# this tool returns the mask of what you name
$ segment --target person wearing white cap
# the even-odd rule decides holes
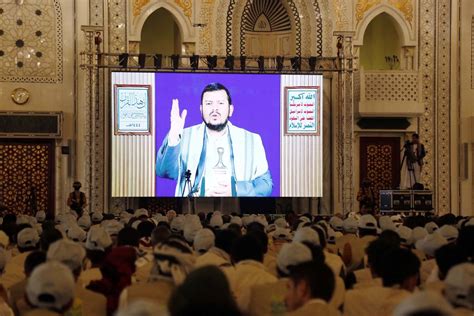
[[[379,224],[380,228],[382,231],[389,230],[396,231],[396,227],[395,224],[391,218],[391,217],[384,215],[379,218]]]
[[[343,229],[344,235],[336,240],[336,246],[337,252],[341,254],[342,259],[346,268],[347,273],[351,272],[362,267],[364,257],[365,243],[360,240],[357,236],[358,225],[358,221],[351,217],[347,217],[343,222]]]
[[[183,231],[183,236],[188,243],[192,245],[193,242],[197,233],[203,228],[199,218],[197,215],[190,215],[186,220],[184,224]]]
[[[104,228],[99,225],[93,225],[87,233],[87,236],[85,244],[86,253],[88,261],[85,265],[86,269],[81,273],[80,278],[80,282],[85,285],[87,285],[92,281],[98,280],[102,279],[102,274],[100,270],[100,267],[108,251],[109,251],[113,244],[112,240]]]
[[[6,290],[3,286],[4,285],[0,284],[0,315],[11,316],[15,315],[14,314],[11,308],[9,307],[8,302],[9,301],[8,294]],[[0,247],[0,275],[2,275],[4,271],[6,265],[7,259],[7,254],[6,250],[2,247]]]
[[[185,220],[185,217],[181,215],[174,217],[170,224],[171,231],[175,234],[182,234],[183,232]]]
[[[69,268],[60,262],[54,261],[50,261],[42,264],[35,268],[27,282],[25,299],[19,300],[18,307],[20,315],[28,315],[31,311],[38,315],[63,315],[67,312],[73,313],[81,313],[80,308],[81,302],[75,300],[75,283],[73,275]]]
[[[86,257],[86,252],[83,246],[78,243],[66,239],[62,239],[51,244],[47,252],[47,261],[58,261],[68,266],[73,274],[76,283],[75,287],[76,297],[81,300],[82,315],[104,315],[106,312],[106,301],[105,297],[101,295],[86,289],[79,278],[83,268],[84,261]]]
[[[453,315],[454,311],[448,302],[440,294],[430,291],[422,291],[424,292],[419,292],[412,295],[403,300],[394,310],[393,316],[428,315],[449,316]]]
[[[150,299],[161,306],[166,306],[168,300],[176,286],[182,283],[187,275],[193,268],[195,261],[192,249],[188,246],[186,242],[176,238],[171,238],[160,244],[154,248],[154,261],[150,276],[147,282],[136,283],[124,289],[120,296],[119,309],[127,307],[129,303],[136,299]]]
[[[103,219],[103,213],[99,211],[94,211],[91,216],[91,220],[93,224],[100,224],[100,223]]]
[[[147,210],[143,208],[139,208],[134,212],[133,217],[137,218],[138,219],[148,219],[149,215],[148,210]]]
[[[376,239],[378,226],[377,225],[377,221],[374,216],[373,216],[369,214],[366,214],[361,216],[359,220],[359,224],[358,228],[359,237],[367,244],[372,241]]]
[[[39,236],[37,230],[27,227],[18,232],[17,237],[17,245],[20,252],[19,254],[12,257],[8,262],[5,267],[5,271],[0,278],[0,283],[7,289],[8,289],[15,284],[25,279],[25,275],[23,269],[25,261],[27,257],[31,251],[38,249],[40,237]]]
[[[161,306],[152,300],[146,299],[137,299],[129,304],[124,308],[118,310],[115,316],[161,316],[168,315],[167,311],[166,306]]]
[[[418,282],[420,263],[418,258],[412,252],[407,249],[392,247],[384,253],[379,256],[380,261],[375,268],[381,274],[382,280],[382,286],[378,285],[351,290],[346,293],[344,307],[344,315],[347,316],[391,315],[396,306],[414,291]]]
[[[452,243],[456,241],[459,235],[459,231],[458,230],[455,226],[449,225],[444,225],[435,232],[437,233],[444,237],[448,242],[448,243]]]
[[[288,276],[291,268],[299,264],[313,260],[311,250],[306,245],[296,242],[283,244],[277,258],[278,281],[274,283],[268,283],[252,286],[248,311],[249,316],[284,314],[286,310],[284,299],[287,289]]]
[[[117,237],[120,231],[120,230],[124,228],[124,225],[120,222],[116,220],[112,219],[113,220],[106,220],[102,221],[100,225],[102,226],[112,239],[114,246],[117,242]]]
[[[447,299],[456,309],[459,314],[463,313],[466,315],[471,315],[474,311],[474,264],[470,263],[462,263],[451,268],[448,273],[445,279],[445,284],[444,295]]]
[[[398,234],[400,238],[401,245],[409,249],[410,249],[413,243],[413,230],[410,228],[406,226],[400,225],[396,231]]]
[[[215,245],[215,236],[211,229],[204,228],[199,230],[194,237],[193,246],[198,255],[202,255],[204,254]]]
[[[86,231],[77,225],[73,225],[73,226],[67,229],[66,234],[69,239],[75,242],[83,243],[86,239],[87,235]]]
[[[274,222],[274,223],[277,227],[284,228],[288,228],[288,224],[285,218],[283,217],[279,217],[281,218],[277,218]]]
[[[431,221],[431,222],[426,223],[424,227],[427,231],[430,235],[431,234],[440,228],[438,226],[435,222]]]
[[[37,222],[42,223],[45,221],[46,217],[46,215],[45,211],[37,211],[35,215],[35,217],[37,221]]]
[[[422,262],[420,274],[421,282],[424,283],[432,273],[436,266],[436,262],[434,258],[436,250],[448,243],[446,239],[440,234],[436,233],[431,233],[433,234],[428,235],[424,238],[416,242],[415,245],[416,248],[424,253],[426,257],[426,260]]]
[[[223,223],[223,219],[221,214],[218,214],[214,213],[211,218],[209,222],[209,225],[214,229],[219,229],[222,227]]]
[[[329,221],[329,225],[336,231],[342,231],[343,229],[343,221],[340,217],[336,216],[333,216]]]
[[[89,214],[85,213],[78,219],[77,224],[77,225],[83,229],[83,230],[88,231],[91,226],[92,222],[90,217]]]
[[[241,227],[242,227],[243,224],[242,219],[241,217],[237,216],[232,216],[232,217],[230,221],[231,224],[236,224]]]
[[[339,311],[328,303],[333,295],[335,284],[335,279],[331,269],[325,263],[316,263],[311,261],[300,264],[294,267],[291,271],[288,283],[288,289],[285,298],[285,304],[288,311],[287,316],[306,316],[315,315],[336,316],[341,315]]]

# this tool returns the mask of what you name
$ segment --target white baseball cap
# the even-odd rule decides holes
[[[274,222],[274,224],[278,227],[283,228],[287,228],[288,226],[288,224],[286,220],[284,219],[286,218],[281,217],[279,218],[277,218]]]
[[[334,216],[329,220],[329,224],[334,230],[339,231],[343,230],[343,221],[340,217]]]
[[[241,227],[243,223],[242,222],[242,218],[238,216],[233,216],[230,221],[231,224],[236,224],[240,226]]]
[[[366,215],[362,215],[359,221],[359,228],[377,230],[377,222],[374,216],[373,216],[369,214],[364,214]]]
[[[205,228],[204,229],[200,229],[195,235],[193,245],[196,252],[201,253],[206,251],[213,247],[215,244],[215,236],[213,232],[209,229]]]
[[[183,231],[183,235],[184,239],[190,243],[192,243],[193,242],[197,232],[203,228],[199,218],[197,215],[193,215],[188,217],[184,224]]]
[[[313,229],[310,227],[303,227],[298,229],[295,233],[293,238],[293,242],[302,242],[300,243],[306,242],[310,243],[312,245],[316,246],[320,246],[320,241],[318,233]]]
[[[183,231],[185,219],[184,216],[176,216],[172,221],[170,225],[171,231],[175,233],[179,233]]]
[[[292,240],[292,236],[290,230],[286,228],[277,227],[273,232],[272,234],[272,238],[275,240],[282,240],[290,242]]]
[[[400,303],[395,309],[392,316],[406,316],[413,315],[420,312],[424,312],[435,311],[439,312],[439,315],[448,316],[453,315],[453,309],[446,299],[438,293],[434,291],[423,291],[412,294],[405,299],[400,302]]]
[[[124,225],[120,222],[116,220],[112,219],[110,220],[106,220],[102,222],[101,221],[101,225],[110,236],[117,236],[120,231],[120,230],[124,228]]]
[[[73,225],[73,226],[67,229],[66,233],[67,237],[73,241],[78,242],[84,242],[87,236],[87,232],[77,225]]]
[[[444,281],[445,285],[445,296],[452,304],[465,307],[470,309],[474,309],[474,264],[470,263],[463,263],[455,266],[450,269]]]
[[[358,229],[358,220],[353,217],[347,217],[343,222],[343,230],[348,233],[356,233]]]
[[[431,234],[440,228],[438,226],[435,222],[431,221],[432,222],[429,222],[425,224],[425,229],[429,232],[427,233]]]
[[[104,228],[99,225],[95,225],[90,228],[90,229],[87,234],[87,240],[86,238],[85,248],[89,250],[99,250],[104,251],[104,250],[112,245],[112,240],[110,236],[105,230]]]
[[[86,252],[83,246],[78,243],[65,239],[60,239],[51,244],[48,249],[47,254],[47,260],[52,260],[59,261],[66,265],[73,271],[77,270],[82,268],[84,260],[86,256]]]
[[[211,218],[209,223],[211,227],[218,229],[220,229],[221,228],[223,224],[223,220],[222,215],[214,213]]]
[[[99,211],[94,211],[91,216],[91,218],[92,222],[97,223],[97,222],[101,222],[103,219],[103,213]]]
[[[435,232],[439,234],[442,236],[449,242],[453,242],[457,240],[459,233],[458,229],[455,227],[451,225],[444,225]]]
[[[413,243],[413,232],[411,228],[401,225],[403,226],[398,227],[397,232],[401,240],[401,244],[408,246],[412,245]]]
[[[474,217],[472,218],[470,218],[465,224],[465,226],[474,226]]]
[[[53,309],[57,311],[60,311],[70,304],[74,300],[75,292],[75,281],[71,270],[66,266],[60,262],[56,261],[48,261],[35,268],[27,281],[25,292],[29,302],[34,306],[38,308]]]
[[[89,215],[87,214],[83,214],[78,220],[77,222],[78,226],[85,230],[89,229],[91,225],[91,219]]]
[[[277,259],[277,266],[279,270],[286,274],[290,274],[289,268],[302,263],[307,262],[312,260],[312,253],[310,249],[305,245],[299,242],[293,242],[291,243],[285,243],[281,248],[278,254]]]
[[[143,216],[148,217],[149,217],[149,215],[148,210],[147,210],[144,208],[140,208],[136,210],[135,211],[133,217],[134,217],[138,218]]]
[[[116,316],[151,316],[164,315],[168,315],[166,307],[159,304],[155,301],[147,299],[137,299],[128,304],[127,304],[125,308],[122,308],[117,311]]]
[[[397,231],[396,226],[393,221],[389,216],[384,215],[379,218],[379,223],[380,229],[383,231],[388,230]]]
[[[23,248],[31,247],[35,247],[37,246],[40,239],[40,237],[37,230],[33,228],[23,228],[18,234],[17,237],[17,241],[18,247]]]
[[[417,241],[415,244],[416,249],[418,249],[422,251],[427,255],[434,257],[436,250],[448,243],[446,239],[439,234],[430,234],[428,235],[422,239]]]
[[[428,231],[423,227],[419,227],[419,226],[414,228],[412,234],[413,242],[415,243],[419,240],[423,239],[424,238],[428,235]]]

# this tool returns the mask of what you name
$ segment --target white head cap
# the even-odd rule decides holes
[[[416,248],[422,251],[427,255],[434,257],[435,253],[435,251],[444,245],[448,243],[446,239],[439,234],[431,234],[429,235],[428,235],[424,238],[416,242],[415,245]]]
[[[9,238],[8,236],[4,231],[0,230],[0,247],[7,248],[7,247],[9,244]]]
[[[291,242],[292,238],[292,236],[289,229],[285,228],[278,227],[273,231],[272,236],[272,238],[275,240],[281,240],[289,242]]]
[[[46,218],[46,213],[43,211],[38,211],[37,213],[36,211],[35,217],[37,221],[41,223],[42,221],[43,223]]]
[[[211,227],[215,228],[216,229],[220,229],[222,227],[223,223],[223,219],[221,214],[213,214],[211,218],[209,223]]]
[[[184,224],[183,231],[183,235],[186,241],[190,242],[189,243],[193,242],[196,235],[198,231],[202,229],[202,225],[198,216],[196,215],[190,215],[186,220]]]
[[[453,242],[457,240],[459,233],[459,232],[456,227],[455,227],[451,225],[444,225],[439,229],[438,229],[436,233],[440,234],[442,236],[449,242]]]
[[[196,233],[193,244],[195,252],[201,253],[205,252],[214,246],[215,242],[215,236],[213,232],[209,229],[205,228],[200,230]]]
[[[446,277],[445,281],[445,296],[452,304],[465,307],[470,309],[474,309],[474,264],[470,263],[464,263],[455,266],[450,269]]]
[[[421,291],[413,294],[409,296],[400,303],[395,309],[393,313],[394,316],[407,316],[422,312],[430,312],[437,311],[441,315],[445,316],[449,316],[453,315],[453,310],[449,303],[441,295],[436,292],[432,291]]]
[[[175,216],[170,225],[171,231],[174,233],[181,233],[183,230],[185,221],[185,217],[183,216],[177,216],[176,218]]]
[[[401,240],[401,244],[408,246],[412,245],[413,243],[413,233],[412,229],[406,226],[400,226],[399,228],[398,226],[397,232]]]
[[[5,268],[7,261],[7,255],[6,250],[2,247],[0,247],[0,274],[2,274]]]
[[[412,234],[413,242],[416,243],[417,241],[422,239],[426,237],[428,234],[427,230],[423,227],[415,227]]]
[[[374,216],[373,216],[369,214],[364,214],[366,215],[362,215],[359,221],[359,228],[365,229],[369,229],[376,230],[377,228],[377,222]]]
[[[29,302],[34,306],[39,308],[52,309],[59,311],[63,310],[67,306],[73,301],[75,293],[75,283],[73,275],[70,269],[62,263],[55,261],[50,261],[40,265],[34,269],[31,275],[27,280],[25,292]]]
[[[25,215],[18,215],[17,219],[16,220],[16,224],[19,225],[26,224],[30,224],[30,222],[27,216]]]
[[[89,215],[87,214],[83,214],[78,220],[77,222],[78,226],[85,230],[88,230],[90,228],[91,224],[91,219]]]
[[[431,221],[426,224],[425,225],[425,229],[429,232],[427,233],[431,234],[435,231],[439,229],[438,225],[434,222]]]
[[[396,227],[394,223],[390,217],[385,215],[386,216],[381,216],[379,219],[379,224],[382,231],[389,230],[396,231]]]
[[[320,245],[320,241],[318,233],[313,229],[310,227],[302,227],[297,230],[293,238],[293,242],[302,242],[300,243],[306,242],[310,243],[312,245],[318,246]]]
[[[148,210],[147,210],[143,208],[141,208],[137,209],[134,213],[133,217],[134,217],[138,218],[143,216],[145,217],[149,217],[149,215]]]
[[[288,228],[288,224],[285,219],[286,218],[281,217],[277,219],[274,222],[274,223],[277,227],[284,228]]]
[[[94,211],[92,214],[91,218],[92,222],[97,223],[101,222],[103,220],[103,216],[102,212],[98,211]]]
[[[472,218],[470,218],[465,224],[465,226],[474,226],[474,217]]]
[[[121,222],[111,219],[113,220],[107,220],[102,222],[101,225],[110,236],[117,236],[120,231],[120,230],[124,228],[124,226]]]
[[[36,229],[32,228],[24,228],[18,233],[17,238],[17,243],[20,248],[36,247],[40,239],[39,235]]]
[[[334,216],[333,215],[329,221],[330,226],[336,231],[342,231],[343,229],[343,221],[340,217]]]
[[[347,217],[343,222],[343,230],[348,233],[356,233],[358,229],[358,221],[353,217]]]
[[[233,216],[230,221],[231,224],[236,224],[240,226],[241,228],[242,224],[242,218],[238,216]]]
[[[87,235],[86,231],[85,231],[77,225],[74,225],[68,229],[66,233],[68,238],[76,242],[84,242],[87,236]]]
[[[290,273],[289,268],[302,263],[307,262],[312,260],[312,254],[310,249],[305,245],[299,242],[294,242],[290,243],[285,243],[280,250],[277,257],[277,266],[279,270],[288,275]]]
[[[151,316],[168,315],[166,308],[160,305],[155,301],[147,299],[138,299],[134,300],[124,308],[118,310],[116,316]]]
[[[47,257],[48,261],[52,260],[59,261],[66,265],[73,271],[77,270],[82,268],[83,262],[86,256],[86,252],[83,246],[78,243],[65,239],[60,239],[51,244],[48,249],[47,253]]]
[[[90,229],[87,234],[87,240],[86,238],[85,248],[89,250],[99,250],[104,251],[104,250],[112,245],[112,241],[111,238],[104,228],[99,225],[95,225],[90,228]]]

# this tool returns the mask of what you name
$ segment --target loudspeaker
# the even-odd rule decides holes
[[[410,211],[412,208],[412,196],[410,191],[408,190],[394,190],[393,193],[393,209],[397,211]]]
[[[430,191],[413,191],[413,196],[414,210],[417,211],[432,211],[433,209],[432,192]]]

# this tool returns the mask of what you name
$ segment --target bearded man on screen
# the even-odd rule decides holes
[[[172,103],[170,129],[157,154],[156,171],[159,177],[177,180],[175,196],[271,196],[273,185],[262,141],[259,135],[235,126],[229,120],[234,111],[231,97],[227,88],[219,83],[211,83],[205,87],[201,95],[201,102],[200,109],[203,123],[188,128],[184,128],[187,110],[183,110],[180,115],[179,102],[176,98]]]

